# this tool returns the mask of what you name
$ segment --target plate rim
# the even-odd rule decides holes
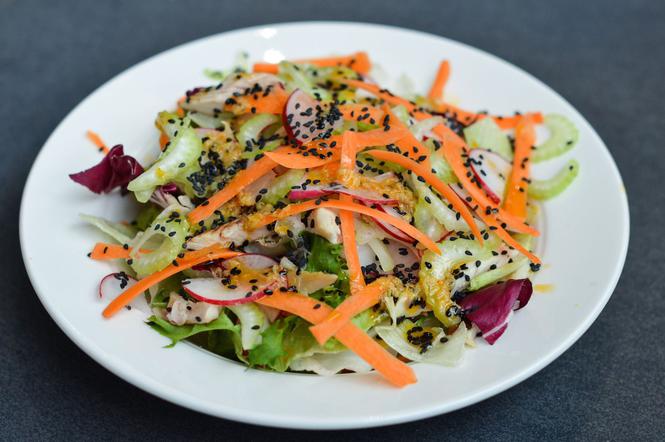
[[[606,305],[615,290],[625,265],[630,237],[630,216],[627,193],[623,191],[618,192],[622,210],[623,239],[620,255],[606,290],[593,309],[566,340],[561,341],[555,348],[536,362],[521,368],[508,378],[486,389],[465,397],[452,404],[440,404],[368,421],[358,418],[352,421],[346,418],[329,419],[311,419],[303,423],[297,416],[286,419],[282,417],[275,418],[268,415],[248,415],[236,412],[232,407],[226,407],[222,410],[198,404],[190,399],[189,395],[136,372],[121,361],[105,358],[106,352],[77,331],[75,326],[48,302],[48,298],[38,290],[38,278],[28,259],[26,248],[25,208],[31,182],[35,180],[35,168],[47,145],[70,117],[102,88],[157,58],[174,51],[209,40],[226,36],[230,34],[256,31],[266,28],[275,28],[279,31],[286,28],[316,25],[335,26],[348,26],[414,34],[421,37],[440,39],[491,58],[495,62],[512,67],[551,93],[568,106],[586,127],[592,136],[593,141],[600,144],[622,189],[626,189],[616,162],[601,137],[581,113],[558,92],[524,69],[487,51],[456,40],[427,32],[398,26],[354,21],[305,20],[301,21],[270,23],[234,29],[201,37],[169,48],[147,57],[116,74],[97,87],[74,106],[52,131],[41,147],[32,164],[22,192],[19,216],[19,237],[23,262],[34,291],[49,315],[62,331],[86,354],[103,367],[130,384],[164,400],[209,415],[256,425],[296,429],[353,429],[383,426],[415,421],[457,410],[486,399],[500,393],[534,375],[552,362],[578,341],[595,321]]]

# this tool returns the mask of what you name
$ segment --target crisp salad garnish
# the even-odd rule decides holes
[[[503,335],[514,312],[526,306],[533,292],[529,276],[541,267],[534,250],[538,207],[535,202],[557,196],[574,181],[580,166],[572,159],[555,176],[541,181],[531,176],[531,164],[556,157],[572,149],[579,139],[575,126],[564,116],[530,112],[501,117],[464,110],[446,101],[444,90],[450,71],[449,62],[442,61],[428,95],[399,96],[372,81],[370,57],[361,52],[345,56],[256,65],[211,73],[219,83],[186,91],[174,110],[160,112],[154,121],[161,138],[154,163],[142,165],[118,145],[109,150],[99,136],[89,132],[89,138],[106,154],[99,164],[70,178],[99,194],[121,189],[141,206],[136,219],[126,223],[83,214],[83,218],[108,236],[109,243],[97,243],[89,256],[96,260],[116,260],[119,270],[101,279],[99,296],[108,303],[102,314],[108,319],[126,308],[146,312],[148,326],[171,340],[171,345],[187,339],[215,353],[264,369],[329,374],[375,370],[397,387],[417,382],[409,361],[455,365],[478,336],[491,345]],[[550,138],[536,142],[537,125],[545,126]]]

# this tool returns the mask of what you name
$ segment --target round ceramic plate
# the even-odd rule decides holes
[[[503,391],[537,372],[570,347],[593,322],[613,292],[624,262],[628,243],[629,221],[626,194],[616,166],[601,139],[583,117],[559,95],[527,73],[495,57],[465,45],[433,35],[383,26],[352,23],[311,22],[258,27],[212,36],[169,50],[132,67],[96,90],[67,116],[43,147],[31,171],[24,191],[20,220],[20,233],[23,257],[34,288],[51,317],[78,346],[106,368],[136,386],[176,404],[216,416],[256,424],[296,428],[320,429],[369,427],[410,421],[458,409]],[[109,320],[103,319],[96,289],[101,276],[113,270],[111,264],[90,261],[85,255],[101,236],[78,219],[79,212],[98,215],[117,220],[130,219],[130,201],[116,194],[100,197],[69,180],[68,175],[98,162],[101,155],[84,140],[85,129],[95,129],[111,144],[123,143],[127,152],[144,160],[155,154],[158,138],[153,123],[157,111],[174,107],[174,101],[192,86],[212,83],[203,74],[204,69],[230,67],[239,51],[248,51],[251,60],[271,61],[348,53],[365,49],[384,73],[394,79],[405,73],[418,91],[425,92],[434,76],[439,58],[450,59],[454,70],[447,89],[449,96],[468,109],[486,109],[496,114],[511,114],[516,110],[538,110],[565,114],[580,129],[579,145],[570,153],[582,164],[579,178],[567,192],[544,205],[545,232],[539,247],[544,264],[534,283],[551,285],[551,291],[535,294],[529,306],[515,315],[506,333],[493,347],[480,342],[457,368],[416,364],[418,383],[403,389],[392,388],[375,373],[323,377],[301,374],[281,374],[249,369],[184,343],[171,349],[163,348],[167,341],[141,322],[138,313],[124,312]],[[564,157],[534,171],[534,175],[546,176],[562,164]]]

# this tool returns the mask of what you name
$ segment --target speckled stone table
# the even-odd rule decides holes
[[[661,182],[665,166],[665,1],[479,1],[469,2],[338,0],[329,2],[259,1],[246,2],[165,0],[145,1],[62,1],[0,0],[0,179],[0,207],[5,215],[0,227],[3,249],[0,260],[2,306],[0,316],[0,440],[115,440],[294,440],[298,439],[347,440],[662,440],[665,433],[665,301],[664,242],[665,194]],[[561,93],[591,122],[609,147],[623,175],[629,196],[632,224],[630,251],[622,278],[610,302],[590,330],[560,358],[527,381],[489,400],[447,415],[393,427],[342,433],[309,433],[256,427],[213,418],[178,407],[149,395],[107,372],[69,341],[48,316],[32,290],[20,256],[17,224],[21,193],[31,163],[49,134],[71,109],[98,86],[131,65],[155,53],[199,37],[256,24],[314,19],[366,21],[402,26],[445,36],[487,50],[529,71]]]

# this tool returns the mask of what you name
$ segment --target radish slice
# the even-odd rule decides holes
[[[105,301],[111,300],[115,298],[139,281],[123,272],[118,272],[106,275],[101,279],[98,290],[99,298]],[[137,296],[127,307],[128,310],[135,310],[144,313],[147,317],[153,314],[144,296]]]
[[[348,195],[367,204],[392,205],[397,204],[397,200],[383,197],[375,192],[359,189],[349,189],[340,185],[333,185],[329,186],[310,186],[303,189],[298,189],[290,191],[287,197],[292,200],[297,200],[317,198],[334,193]]]
[[[373,218],[373,221],[383,230],[391,236],[399,240],[407,243],[412,244],[415,240],[405,233],[393,226],[380,220]],[[374,208],[378,210],[382,211],[394,217],[401,218],[401,215],[393,208],[389,206],[379,205],[375,205]]]
[[[233,260],[239,262],[245,266],[249,268],[257,270],[264,269],[268,269],[279,264],[276,260],[268,256],[260,254],[248,253],[228,259],[222,262],[223,268],[228,268],[230,260]]]
[[[393,270],[393,274],[405,282],[417,282],[420,265],[420,258],[419,254],[415,248],[409,245],[393,240],[389,240],[387,246],[395,265]]]
[[[286,102],[282,117],[284,126],[289,137],[300,144],[306,143],[318,139],[328,138],[334,130],[340,127],[343,122],[341,113],[327,110],[316,100],[300,89],[295,89]]]
[[[471,169],[479,183],[488,196],[494,203],[499,204],[503,197],[507,180],[511,173],[512,165],[501,156],[493,152],[482,149],[472,149],[469,154],[469,163]]]
[[[182,282],[184,290],[191,296],[200,301],[216,305],[229,306],[253,302],[267,295],[266,291],[274,288],[278,285],[275,281],[253,290],[251,284],[246,284],[227,286],[223,284],[219,278],[194,278],[192,279],[187,279]]]
[[[212,262],[198,265],[192,267],[193,270],[202,271],[206,271],[215,268],[228,269],[228,261],[235,260],[252,269],[266,269],[278,264],[276,260],[266,255],[255,253],[249,253],[237,256],[225,260]]]

